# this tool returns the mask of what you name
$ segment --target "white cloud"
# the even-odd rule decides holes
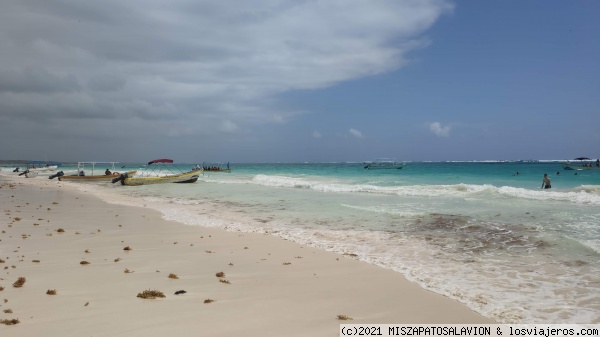
[[[439,137],[448,137],[451,129],[451,127],[447,125],[448,126],[443,126],[438,122],[434,122],[429,125],[429,127],[430,131]]]
[[[41,116],[57,121],[56,135],[70,130],[60,130],[60,126],[84,116],[115,120],[111,134],[127,134],[134,142],[142,134],[134,134],[129,126],[135,123],[142,129],[153,120],[164,119],[190,127],[190,132],[205,135],[222,131],[252,130],[251,125],[289,122],[299,112],[283,110],[277,100],[279,94],[294,90],[325,88],[346,81],[396,70],[404,65],[406,53],[426,45],[427,41],[421,36],[442,15],[453,9],[447,0],[377,0],[288,1],[272,0],[238,1],[235,5],[211,0],[172,0],[167,2],[140,0],[92,2],[88,1],[59,0],[51,2],[37,2],[33,8],[26,0],[3,3],[0,19],[4,27],[15,28],[0,31],[0,110],[10,117],[35,120]],[[0,133],[16,137],[36,130],[12,130],[0,124]],[[106,136],[106,130],[90,127],[90,136]],[[69,109],[63,109],[47,102],[54,102]],[[26,110],[28,114],[19,114],[17,110]],[[160,133],[167,128],[156,128],[156,132]]]
[[[322,137],[321,133],[315,130],[314,132],[313,130],[312,137],[315,138],[322,138]]]
[[[360,138],[364,138],[362,132],[353,128],[352,127],[349,131],[349,133],[355,137]]]

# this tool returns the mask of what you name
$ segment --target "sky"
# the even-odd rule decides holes
[[[581,156],[600,157],[600,1],[512,0],[495,1],[397,0],[255,0],[251,1],[175,0],[82,1],[78,0],[3,0],[0,6],[0,159],[143,162],[164,157],[187,163],[218,162],[360,162],[384,157],[408,161],[555,159],[570,159]]]

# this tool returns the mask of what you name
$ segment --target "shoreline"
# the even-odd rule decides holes
[[[288,336],[318,336],[337,335],[341,323],[495,323],[492,319],[481,316],[459,302],[421,288],[398,273],[333,253],[309,247],[264,234],[229,232],[222,229],[193,226],[163,219],[158,211],[139,207],[110,204],[83,192],[36,179],[32,182],[0,175],[0,199],[4,205],[0,219],[0,256],[5,262],[1,263],[0,298],[8,300],[0,305],[0,319],[18,318],[20,323],[12,326],[0,325],[0,331],[8,331],[12,336],[43,335],[55,336],[116,335],[162,336],[166,334],[201,335]],[[161,290],[167,298],[151,300],[136,298],[137,294],[148,289]],[[22,289],[11,286],[21,276],[27,280]],[[337,315],[351,316],[351,321],[338,320]],[[45,294],[55,288],[58,295]],[[186,290],[185,294],[173,295],[178,290]],[[168,278],[169,274],[176,274],[178,279]],[[224,272],[224,277],[216,277],[218,272]],[[208,298],[215,302],[204,303]]]

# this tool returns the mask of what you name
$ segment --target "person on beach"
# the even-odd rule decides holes
[[[105,175],[112,175],[112,172],[107,168],[105,172]]]
[[[549,179],[547,174],[545,172],[541,188],[547,189],[551,188],[551,183],[550,179]]]

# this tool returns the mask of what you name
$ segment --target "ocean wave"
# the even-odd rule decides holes
[[[600,193],[590,193],[583,186],[570,191],[563,191],[533,190],[505,186],[498,188],[498,193],[514,197],[533,200],[554,201],[564,201],[582,204],[600,205]]]
[[[270,187],[308,189],[322,192],[347,193],[372,193],[390,195],[424,197],[475,197],[479,195],[493,195],[514,197],[523,199],[534,200],[559,201],[570,202],[580,204],[600,205],[600,186],[592,185],[583,185],[574,189],[565,191],[534,190],[509,186],[497,187],[486,184],[481,185],[471,184],[433,185],[387,186],[381,186],[370,184],[353,184],[330,182],[313,181],[301,178],[281,176],[257,175],[252,178],[252,183]]]

